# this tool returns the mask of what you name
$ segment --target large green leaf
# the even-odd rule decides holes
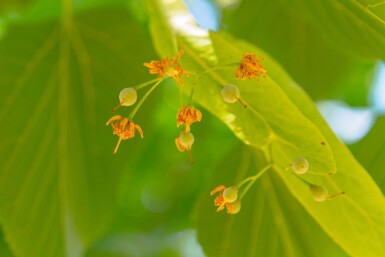
[[[359,57],[354,53],[347,51],[339,46],[340,42],[336,39],[332,40],[323,27],[319,26],[312,18],[303,17],[302,12],[310,12],[306,10],[299,11],[289,1],[273,0],[254,1],[250,0],[243,0],[235,11],[228,12],[224,21],[230,32],[239,37],[248,40],[271,54],[276,60],[280,62],[291,75],[310,95],[314,99],[321,99],[338,98],[346,101],[352,105],[367,105],[367,90],[372,82],[369,78],[373,77],[374,61]]]
[[[308,213],[320,226],[344,251],[353,256],[381,256],[385,254],[382,239],[385,235],[385,202],[383,196],[377,186],[352,156],[346,147],[338,140],[325,123],[309,98],[268,54],[253,46],[222,34],[208,33],[196,27],[183,6],[176,3],[170,4],[159,0],[163,10],[168,10],[168,19],[173,31],[181,37],[179,46],[187,52],[182,62],[186,69],[194,71],[208,71],[206,76],[192,76],[187,85],[194,86],[195,90],[194,99],[228,125],[242,142],[260,150],[268,162],[279,164],[273,168],[278,178],[282,180],[290,192],[300,203]],[[288,165],[297,156],[304,156],[310,160],[312,170],[322,174],[316,175],[309,174],[303,177],[314,183],[324,185],[332,194],[343,190],[347,192],[346,196],[320,204],[312,199],[308,186],[290,172],[279,167]],[[266,58],[264,65],[268,71],[268,77],[259,81],[238,81],[233,77],[235,67],[209,70],[214,65],[222,66],[239,61],[245,51],[250,51]],[[250,105],[246,111],[239,105],[226,105],[220,97],[221,85],[237,84],[242,92],[241,97]],[[152,30],[154,40],[164,40],[161,29]],[[244,244],[229,242],[229,249],[239,250]],[[179,17],[185,15],[185,24],[175,22],[175,13]],[[199,233],[207,233],[214,226],[212,221]],[[334,177],[324,175],[334,171],[336,165],[338,172]],[[203,246],[207,248],[210,242],[202,241]],[[199,209],[198,212],[211,211],[206,209]],[[161,22],[154,18],[153,23]],[[247,220],[242,221],[249,224]]]
[[[325,0],[310,1],[302,0],[298,0],[291,2],[296,9],[296,13],[303,15],[313,20],[321,28],[321,32],[335,44],[354,53],[373,59],[385,59],[385,53],[383,50],[385,46],[385,7],[382,0]]]
[[[9,28],[7,33],[0,43],[0,101],[1,105],[0,120],[2,124],[11,124],[1,127],[0,212],[0,221],[12,250],[20,257],[81,256],[85,249],[103,233],[115,214],[118,186],[123,174],[129,170],[127,154],[135,159],[140,138],[135,138],[128,144],[122,144],[120,151],[115,157],[111,154],[117,139],[104,124],[111,114],[111,108],[118,102],[117,95],[124,86],[141,82],[148,72],[140,65],[153,57],[148,40],[136,26],[126,12],[118,9],[106,9],[74,17],[70,16],[68,8],[62,21],[31,25],[15,25]],[[139,123],[152,117],[151,112],[138,119]]]

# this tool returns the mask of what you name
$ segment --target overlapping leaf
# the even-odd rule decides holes
[[[367,90],[372,82],[369,78],[373,73],[375,60],[366,60],[363,56],[358,56],[356,52],[346,51],[355,45],[352,41],[349,46],[342,48],[338,39],[333,38],[328,30],[305,9],[298,10],[294,2],[275,0],[271,1],[267,0],[261,1],[243,0],[235,10],[228,13],[225,17],[224,22],[231,33],[258,46],[271,54],[309,94],[314,100],[334,98],[342,99],[352,105],[367,105]],[[332,19],[324,22],[330,25]]]
[[[309,175],[305,177],[314,183],[323,184],[332,194],[343,190],[347,192],[346,196],[321,204],[314,201],[309,192],[309,187],[292,174],[280,168],[274,170],[308,213],[325,231],[338,244],[351,256],[380,256],[385,254],[385,250],[381,240],[385,234],[385,203],[382,195],[377,186],[354,159],[347,149],[333,134],[320,116],[312,102],[270,56],[253,46],[222,34],[211,33],[209,36],[198,30],[190,23],[186,22],[190,29],[178,29],[179,24],[172,23],[172,15],[179,9],[179,15],[186,12],[181,8],[161,3],[170,10],[168,18],[173,29],[181,34],[180,47],[185,50],[187,56],[183,64],[189,69],[196,71],[207,71],[208,75],[192,78],[189,82],[195,89],[195,100],[201,104],[228,125],[244,143],[262,151],[267,160],[285,167],[294,157],[303,156],[309,159],[313,172],[330,173],[336,165],[338,172],[335,176]],[[268,70],[268,78],[258,81],[236,81],[233,76],[234,67],[209,71],[214,64],[220,67],[240,60],[242,53],[248,50],[266,58],[265,66]],[[220,86],[234,83],[238,84],[243,96],[250,107],[247,111],[239,105],[226,105],[220,97]],[[166,40],[161,37],[161,30],[152,30],[154,40]],[[242,245],[229,242],[230,246],[239,249]],[[206,233],[211,228],[207,226],[201,233]],[[202,240],[203,245],[207,247],[210,243]],[[198,212],[206,212],[209,210],[201,209]]]

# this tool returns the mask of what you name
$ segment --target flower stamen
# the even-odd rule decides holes
[[[167,57],[159,61],[152,61],[149,63],[144,63],[145,67],[149,68],[149,72],[152,74],[158,74],[159,77],[171,77],[177,81],[179,85],[183,86],[185,84],[184,83],[180,77],[180,76],[184,75],[188,76],[190,74],[184,70],[181,66],[179,62],[179,59],[184,52],[182,49],[171,59]]]
[[[106,125],[112,124],[111,125],[113,129],[113,134],[118,136],[120,138],[119,139],[113,153],[116,154],[122,140],[126,140],[134,137],[135,136],[135,132],[138,131],[142,139],[143,137],[143,132],[140,126],[136,124],[127,118],[125,118],[120,115],[115,115],[109,119],[106,123]]]
[[[261,62],[265,59],[261,57],[258,57],[254,54],[249,52],[245,52],[247,53],[244,53],[242,58],[241,63],[237,68],[235,72],[235,77],[240,79],[243,80],[246,78],[250,79],[255,78],[259,79],[262,75],[264,78],[267,71],[261,64]]]
[[[199,110],[192,106],[181,106],[179,110],[176,117],[177,119],[177,126],[178,128],[181,124],[185,124],[185,131],[186,133],[190,132],[190,125],[195,122],[200,122],[202,117],[202,113]]]

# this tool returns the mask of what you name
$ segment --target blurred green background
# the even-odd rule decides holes
[[[226,250],[226,239],[220,237],[228,234],[235,219],[220,214],[215,224],[203,224],[199,212],[201,207],[214,216],[214,206],[207,205],[211,186],[231,180],[225,171],[242,169],[240,163],[251,162],[248,151],[225,125],[204,109],[202,122],[193,125],[196,137],[193,150],[195,165],[188,163],[188,155],[177,151],[173,141],[180,131],[175,125],[179,101],[178,85],[170,80],[154,91],[134,118],[144,131],[144,141],[138,137],[122,142],[117,155],[111,155],[117,139],[104,124],[111,116],[111,110],[118,102],[119,90],[153,78],[142,64],[159,58],[153,46],[149,30],[149,1],[111,0],[17,0],[0,0],[0,114],[1,130],[0,153],[0,257],[88,256],[92,257],[165,256],[195,257],[208,256],[236,256]],[[385,47],[385,4],[380,1],[358,1],[356,10],[347,1],[223,0],[184,0],[201,27],[216,30],[221,29],[260,47],[277,60],[318,105],[322,114],[339,137],[348,144],[354,154],[384,192],[385,188],[385,122],[382,116],[385,110]],[[248,204],[261,207],[244,213],[242,226],[248,226],[251,219],[255,234],[231,237],[239,247],[247,247],[249,256],[350,256],[333,241],[288,192],[283,183],[271,184],[273,173],[254,186],[254,193],[261,196]],[[200,235],[198,242],[196,229],[224,225],[217,234]],[[65,26],[69,16],[76,25],[69,30]],[[210,241],[224,245],[209,249]],[[129,115],[127,109],[121,108],[118,114]],[[250,239],[256,240],[258,244],[241,243]]]

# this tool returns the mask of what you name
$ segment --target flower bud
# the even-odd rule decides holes
[[[299,157],[300,158],[296,158],[291,164],[291,166],[294,172],[298,174],[303,174],[307,172],[309,168],[309,163],[305,158]]]
[[[237,86],[232,84],[230,84],[225,86],[224,86],[221,92],[223,100],[228,103],[233,103],[237,102],[240,96],[240,92]]]
[[[238,195],[238,191],[237,187],[233,186],[229,186],[231,187],[227,187],[223,192],[223,197],[225,202],[229,203],[233,203],[237,199]]]
[[[327,200],[329,197],[329,195],[325,187],[322,186],[312,185],[310,190],[311,190],[312,195],[314,200],[320,202]]]
[[[135,89],[131,87],[127,88],[122,89],[119,95],[119,99],[121,103],[122,106],[130,106],[134,104],[137,100],[137,93]]]
[[[180,134],[179,139],[180,145],[187,149],[191,149],[191,147],[194,142],[194,137],[192,133],[190,132],[186,133],[185,131],[181,131]]]

